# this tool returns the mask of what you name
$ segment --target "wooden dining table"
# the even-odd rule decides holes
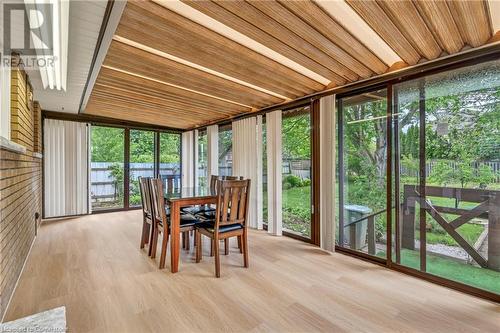
[[[166,191],[164,195],[165,202],[170,208],[170,236],[171,258],[171,272],[174,273],[178,272],[179,266],[180,244],[180,218],[181,208],[198,205],[215,204],[217,199],[215,193],[205,187],[184,187],[186,188],[174,189],[171,191]]]

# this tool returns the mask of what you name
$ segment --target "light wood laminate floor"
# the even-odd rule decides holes
[[[193,253],[182,252],[179,274],[171,274],[169,268],[158,270],[156,261],[151,260],[144,251],[138,250],[141,221],[139,210],[126,212],[93,215],[43,224],[41,228],[5,318],[7,321],[63,305],[67,306],[67,323],[71,332],[156,332],[275,331],[300,332],[500,332],[500,305],[479,299],[344,255],[327,253],[313,246],[284,237],[278,238],[259,231],[250,231],[250,269],[242,268],[242,258],[233,239],[230,256],[222,256],[221,279],[215,279],[213,258],[208,257],[208,239],[204,243],[205,247],[203,260],[199,265],[194,262]]]

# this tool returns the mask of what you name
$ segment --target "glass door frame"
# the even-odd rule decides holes
[[[123,211],[142,209],[141,206],[130,206],[130,130],[140,130],[152,132],[154,133],[154,177],[159,177],[161,147],[160,146],[160,133],[168,133],[175,134],[180,136],[179,145],[180,167],[182,171],[182,156],[181,152],[182,148],[182,131],[173,131],[136,127],[115,125],[113,124],[103,124],[90,122],[91,126],[95,126],[115,128],[120,128],[124,130],[124,175],[124,194],[123,207],[98,210],[92,212],[91,214],[96,214]]]
[[[398,139],[398,124],[398,118],[393,109],[398,102],[393,91],[393,85],[425,77],[498,59],[497,54],[487,54],[482,56],[453,63],[439,67],[429,69],[405,76],[389,79],[359,88],[348,89],[336,95],[337,136],[338,177],[339,189],[343,181],[343,172],[340,171],[343,166],[343,126],[342,121],[343,117],[341,100],[342,98],[385,88],[387,92],[387,109],[386,136],[387,144],[386,175],[387,179],[386,200],[386,234],[387,238],[386,259],[374,256],[335,245],[335,251],[385,266],[392,269],[412,276],[475,296],[496,302],[500,302],[500,296],[492,292],[426,272],[426,249],[425,242],[426,236],[425,223],[420,223],[420,235],[424,241],[424,246],[420,246],[420,269],[403,266],[400,262],[401,255],[399,250],[401,241],[398,237],[394,237],[395,250],[393,247],[393,222],[396,236],[400,234],[399,203],[399,195],[394,195],[395,191],[400,189],[398,182],[400,177],[400,172],[397,159],[399,152],[394,150],[399,145],[393,141]],[[425,135],[423,135],[424,140],[419,142],[419,171],[421,175],[425,173]],[[419,104],[419,118],[421,123],[419,135],[425,134],[425,102]],[[339,190],[339,226],[339,230],[343,222],[342,197]],[[424,190],[423,197],[425,197],[425,189],[426,181],[425,177],[420,177],[418,187]],[[394,198],[395,207],[393,212],[392,203]],[[339,232],[339,244],[342,232]],[[422,98],[422,90],[420,90],[420,98]],[[393,150],[396,154],[393,160]],[[393,261],[393,249],[395,254]],[[395,181],[393,187],[393,176]]]
[[[311,234],[310,238],[302,236],[296,233],[288,232],[284,230],[282,231],[282,235],[316,245],[320,247],[320,180],[319,176],[320,172],[320,165],[319,161],[320,153],[320,99],[317,98],[310,101],[292,106],[293,107],[285,108],[281,111],[283,112],[303,107],[310,106],[311,128],[310,132],[311,140],[311,200]]]
[[[338,177],[337,182],[338,190],[338,213],[339,219],[338,228],[339,244],[343,244],[344,238],[344,206],[345,202],[344,187],[345,178],[344,151],[344,114],[343,110],[342,99],[379,90],[386,89],[386,101],[387,105],[386,112],[386,140],[387,144],[386,177],[386,206],[385,210],[386,216],[386,259],[355,250],[336,244],[334,250],[370,260],[384,265],[391,266],[392,258],[392,235],[392,223],[388,223],[392,220],[392,177],[392,163],[387,163],[387,161],[392,161],[392,148],[393,144],[392,137],[392,96],[392,84],[385,84],[385,83],[354,90],[343,94],[336,95],[337,139],[337,149],[336,153],[338,165]]]

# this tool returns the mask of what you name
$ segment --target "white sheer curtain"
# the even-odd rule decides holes
[[[259,181],[258,160],[262,161],[262,149],[257,149],[259,140],[258,138],[257,117],[252,117],[240,120],[232,122],[233,140],[233,176],[241,176],[251,180],[248,221],[248,227],[262,229],[262,217],[259,221],[258,205],[259,199],[262,203],[262,198],[257,198],[262,196],[262,192],[258,192],[259,186],[259,182],[263,182],[261,177]]]
[[[335,245],[335,210],[336,206],[335,199],[335,155],[336,151],[335,120],[336,113],[335,106],[335,95],[321,98],[320,103],[320,177],[321,181],[320,188],[320,225],[321,235],[320,239],[322,248],[329,251],[334,251]]]
[[[194,130],[193,137],[193,152],[194,160],[193,165],[194,169],[193,180],[194,187],[198,187],[199,185],[198,172],[199,156],[198,137],[199,133],[198,130]]]
[[[181,175],[182,183],[182,187],[194,187],[195,164],[194,157],[194,131],[182,132],[182,161],[181,159],[182,167],[182,171]]]
[[[263,135],[263,119],[262,115],[258,115],[256,120],[257,122],[257,126],[256,133],[257,137],[256,144],[257,180],[256,188],[257,192],[257,227],[259,230],[263,229]]]
[[[212,175],[218,175],[218,161],[219,157],[218,146],[218,142],[219,134],[218,125],[207,126],[207,155],[208,153],[207,162],[207,184],[210,185],[210,180]]]
[[[89,213],[88,190],[88,134],[89,132],[87,124],[49,119],[44,120],[44,198],[45,218],[87,214]]]
[[[266,114],[267,163],[268,203],[268,232],[273,235],[282,236],[282,135],[281,131],[282,113],[281,111],[275,111]]]

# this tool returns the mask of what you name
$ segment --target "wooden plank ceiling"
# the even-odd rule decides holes
[[[487,1],[374,1],[356,0],[336,1],[182,1],[129,1],[124,12],[84,113],[184,129],[188,129],[230,118],[326,89],[384,73],[392,69],[412,65],[486,44],[494,35]]]

